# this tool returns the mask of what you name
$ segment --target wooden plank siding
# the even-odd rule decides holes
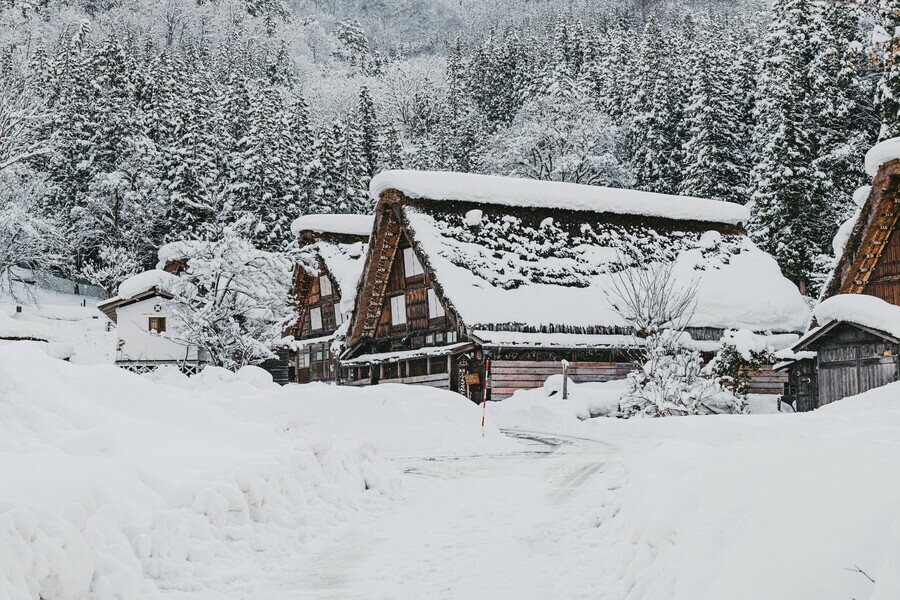
[[[818,392],[818,407],[838,400],[886,385],[898,380],[898,354],[900,347],[888,340],[844,322],[815,342],[818,364],[817,384]]]
[[[900,305],[900,231],[896,227],[892,232],[887,244],[883,248],[879,259],[863,292],[868,295],[874,296],[894,305]]]
[[[518,390],[533,389],[542,386],[548,377],[562,374],[562,364],[558,361],[516,361],[496,360],[491,363],[492,375],[492,398],[498,400],[509,397]],[[578,383],[608,381],[625,377],[633,368],[632,363],[594,362],[569,362],[569,378]]]
[[[784,393],[785,387],[789,380],[789,373],[785,372],[775,372],[771,365],[765,365],[759,372],[752,375],[749,384],[751,394],[763,394],[780,395]]]

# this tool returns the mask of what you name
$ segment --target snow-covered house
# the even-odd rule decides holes
[[[686,330],[695,345],[708,352],[716,350],[725,329],[748,329],[759,334],[798,333],[804,330],[810,314],[797,288],[783,277],[775,260],[751,243],[742,225],[749,216],[745,207],[722,202],[592,186],[466,174],[387,171],[373,178],[369,191],[376,201],[375,224],[341,363],[349,384],[392,381],[426,384],[458,391],[477,401],[485,391],[485,361],[489,356],[492,398],[501,399],[520,389],[539,386],[548,375],[561,372],[560,360],[569,362],[569,375],[576,381],[600,381],[622,377],[631,369],[637,338],[611,304],[610,292],[621,273],[655,261],[671,264],[678,283],[697,286],[697,306]]]
[[[98,308],[117,325],[118,342],[116,356],[117,365],[139,372],[149,371],[161,365],[176,365],[188,372],[195,372],[208,362],[205,352],[201,349],[177,342],[179,328],[184,325],[168,311],[168,302],[173,298],[169,290],[177,276],[164,270],[156,269],[136,275],[126,280],[120,285],[116,296],[98,304]]]
[[[299,258],[294,277],[294,292],[298,315],[298,320],[288,333],[285,343],[292,368],[291,380],[302,383],[312,381],[334,381],[339,379],[340,369],[337,360],[353,310],[358,281],[361,274],[373,225],[373,217],[364,215],[315,214],[302,216],[293,222],[292,231],[297,236],[300,247]]]
[[[835,242],[836,266],[822,294],[822,302],[815,308],[813,325],[779,367],[790,374],[785,397],[797,410],[805,411],[897,381],[900,377],[900,207],[900,137],[876,145],[866,156],[867,172],[874,177],[872,184],[858,191],[856,197],[859,210],[841,227]]]

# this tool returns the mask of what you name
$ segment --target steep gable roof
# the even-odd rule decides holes
[[[358,313],[352,332],[354,340],[370,335],[385,293],[378,284],[395,257],[398,238],[404,229],[450,307],[469,330],[578,333],[620,333],[627,325],[611,306],[609,295],[618,272],[658,261],[673,264],[677,279],[685,285],[698,281],[698,308],[689,326],[795,332],[804,330],[810,312],[796,287],[783,277],[774,259],[754,246],[739,223],[746,216],[744,207],[718,202],[684,199],[692,208],[671,207],[679,198],[640,193],[644,207],[656,207],[651,211],[600,201],[589,204],[587,186],[537,185],[544,190],[520,201],[512,192],[540,182],[467,175],[402,171],[382,174],[373,179],[372,192],[379,194],[375,232],[361,288],[369,315]],[[510,187],[505,196],[498,193],[503,186]],[[575,189],[574,199],[563,195]],[[442,186],[440,179],[446,176],[450,182]],[[445,195],[457,192],[463,199]]]
[[[336,292],[341,298],[340,309],[345,323],[351,319],[355,303],[357,287],[365,262],[369,235],[372,229],[373,217],[360,215],[307,215],[294,220],[293,231],[299,237],[300,249],[297,256],[299,270],[295,292],[301,302],[309,292],[312,277],[327,274],[333,283]],[[350,323],[346,323],[336,333],[341,334]]]
[[[873,181],[870,192],[856,219],[852,232],[843,247],[843,251],[837,262],[831,277],[822,295],[822,300],[840,294],[862,294],[881,261],[882,255],[897,227],[900,211],[900,160],[894,159],[880,165]]]

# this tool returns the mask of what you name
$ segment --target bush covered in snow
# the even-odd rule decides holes
[[[256,249],[239,226],[225,226],[211,241],[186,241],[168,245],[163,250],[176,253],[188,264],[185,271],[172,287],[173,298],[169,309],[186,325],[177,342],[206,349],[215,365],[233,369],[270,358],[272,343],[281,338],[285,326],[294,316],[290,303],[291,263],[286,256]]]
[[[753,374],[758,373],[764,365],[775,363],[774,351],[750,331],[746,330],[733,331],[729,330],[721,340],[722,347],[710,365],[709,370],[721,383],[738,397],[746,398],[750,390],[750,382]]]
[[[709,377],[703,370],[700,353],[696,350],[686,348],[677,341],[668,340],[673,337],[671,330],[648,336],[647,359],[642,368],[634,371],[628,375],[629,388],[620,401],[620,416],[626,418],[640,415],[656,417],[707,414],[740,413],[747,409],[743,398],[724,388],[716,378]]]
[[[618,273],[609,300],[615,309],[634,330],[634,335],[640,339],[641,352],[637,360],[642,366],[628,375],[629,388],[620,401],[620,416],[626,418],[639,415],[656,417],[661,416],[744,412],[746,408],[743,400],[723,388],[717,379],[708,377],[703,371],[700,352],[684,345],[684,329],[691,319],[696,302],[696,284],[685,287],[678,284],[671,265],[656,263],[643,269],[632,269]]]

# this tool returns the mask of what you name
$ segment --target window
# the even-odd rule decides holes
[[[149,331],[157,333],[162,333],[166,331],[166,317],[149,317],[149,321],[148,326]]]
[[[391,306],[391,321],[392,325],[401,325],[407,323],[406,314],[406,308],[405,295],[398,295],[390,298]]]
[[[310,310],[310,326],[311,330],[318,330],[323,328],[322,319],[321,308],[317,307]]]
[[[403,249],[405,277],[409,278],[424,274],[423,268],[416,255],[412,247]]]
[[[298,355],[298,368],[309,368],[309,362],[310,357],[309,353],[302,353]]]
[[[429,287],[427,294],[429,314],[429,318],[437,318],[445,316],[445,311],[434,290]]]
[[[437,343],[443,343],[445,339],[445,335],[443,332],[439,332],[435,334],[435,339]]]
[[[455,331],[451,331],[447,333],[447,343],[455,343],[457,340],[457,332]]]
[[[320,361],[324,360],[324,355],[323,351],[318,351],[316,352],[315,353],[315,361]]]
[[[336,326],[339,327],[344,321],[342,313],[340,309],[340,303],[338,302],[333,305],[334,309],[335,319]]]
[[[426,345],[432,345],[434,342],[434,336],[433,334],[430,334],[426,335],[425,340]]]
[[[320,294],[323,297],[331,296],[333,293],[330,278],[326,275],[319,276]]]

